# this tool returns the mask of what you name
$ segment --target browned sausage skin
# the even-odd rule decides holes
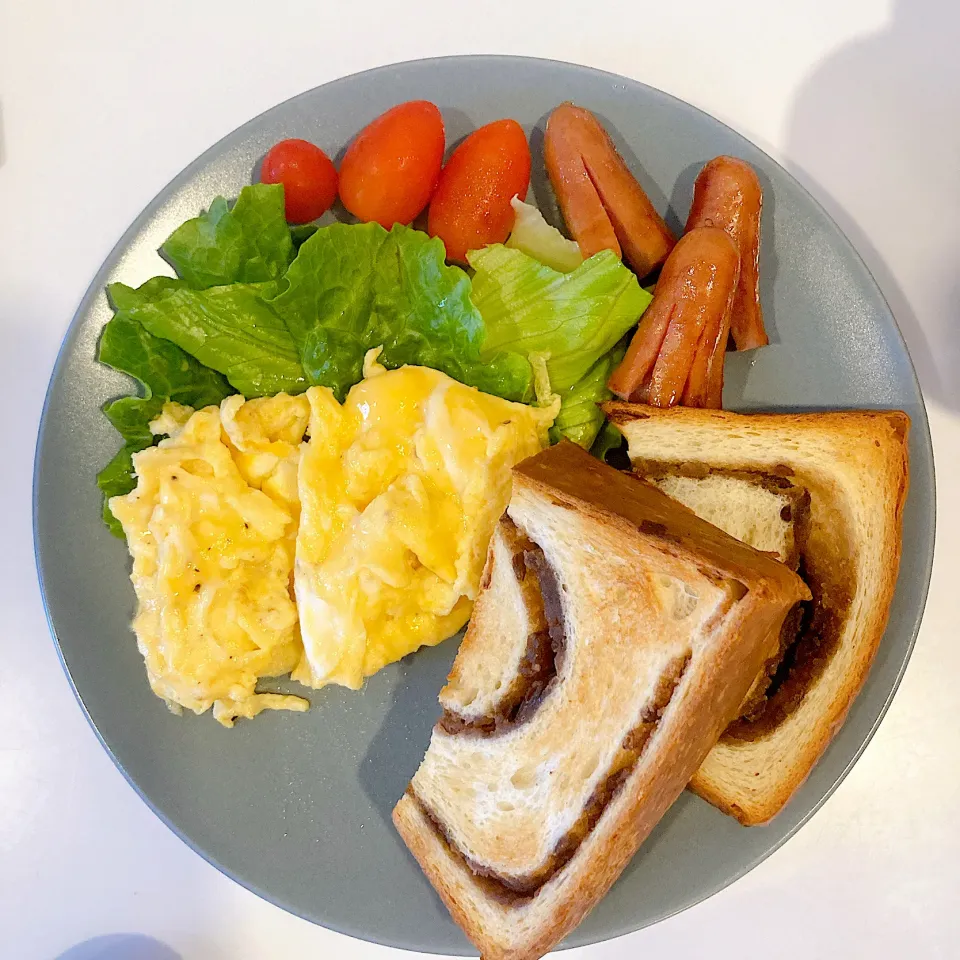
[[[765,330],[759,292],[759,253],[762,206],[762,189],[755,172],[744,160],[721,155],[707,163],[697,178],[686,230],[707,226],[718,227],[726,231],[736,244],[740,255],[740,276],[730,319],[730,334],[738,350],[746,350],[766,345],[769,341]]]
[[[605,129],[590,111],[566,102],[555,109],[548,120],[544,143],[544,152],[547,171],[567,226],[586,258],[603,249],[611,249],[626,260],[641,279],[663,263],[675,243],[672,233],[618,153]]]
[[[711,360],[720,342],[725,346],[730,313],[739,278],[740,258],[736,246],[727,233],[717,227],[699,227],[684,235],[667,258],[658,280],[653,301],[644,314],[623,361],[608,381],[609,389],[623,399],[646,402],[662,407],[675,405],[687,394],[693,404],[710,405],[711,389]]]

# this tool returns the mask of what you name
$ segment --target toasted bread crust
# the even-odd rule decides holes
[[[516,523],[550,523],[567,544],[583,544],[585,536],[597,536],[597,543],[633,558],[635,550],[653,551],[668,571],[681,562],[727,593],[721,614],[691,640],[693,653],[664,712],[633,767],[569,860],[531,895],[514,898],[498,896],[485,877],[478,877],[454,845],[446,823],[441,830],[412,789],[399,801],[393,815],[396,827],[455,919],[488,960],[537,960],[572,930],[609,889],[653,827],[683,789],[737,709],[767,655],[769,637],[795,602],[809,594],[800,580],[784,566],[724,535],[649,485],[604,466],[577,449],[564,444],[539,454],[515,469],[514,496],[509,510]],[[603,603],[600,593],[590,604]],[[610,556],[603,549],[592,556]],[[419,792],[419,772],[413,783]]]
[[[852,519],[851,605],[841,626],[838,648],[828,665],[807,690],[799,707],[780,724],[755,741],[735,742],[723,737],[691,782],[691,790],[747,826],[765,823],[777,814],[800,787],[844,721],[864,683],[883,636],[897,580],[902,542],[902,515],[908,488],[907,415],[897,411],[854,411],[790,414],[747,414],[679,408],[667,410],[614,402],[603,408],[631,443],[630,456],[644,458],[648,443],[660,459],[684,460],[695,446],[698,460],[725,467],[766,469],[776,464],[801,477],[813,477],[820,496],[834,498],[828,507]]]

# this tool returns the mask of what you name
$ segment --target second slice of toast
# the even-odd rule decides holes
[[[704,517],[759,549],[777,549],[769,533],[783,528],[778,505],[743,486],[720,507],[709,491],[727,477],[751,474],[807,491],[808,503],[793,531],[799,570],[814,598],[803,610],[799,626],[765,698],[728,729],[690,783],[694,791],[747,826],[766,822],[779,812],[799,788],[842,725],[866,678],[883,636],[898,574],[902,535],[901,526],[909,479],[907,439],[910,419],[900,411],[849,411],[798,413],[738,413],[687,408],[659,409],[636,404],[610,403],[603,408],[629,441],[629,455],[638,473],[652,479],[679,472],[689,479],[682,485],[673,484],[668,491]]]

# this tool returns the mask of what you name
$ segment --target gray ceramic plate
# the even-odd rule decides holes
[[[218,193],[235,197],[271,144],[287,136],[307,137],[334,155],[370,119],[400,100],[426,97],[442,106],[450,143],[482,123],[508,115],[525,124],[537,152],[545,116],[557,103],[570,98],[598,112],[648,192],[675,228],[685,219],[697,170],[716,154],[736,154],[755,164],[766,187],[762,259],[763,295],[773,345],[757,353],[730,356],[726,405],[735,409],[881,407],[903,408],[912,418],[912,482],[905,514],[902,571],[888,630],[872,672],[841,733],[788,809],[770,826],[746,830],[691,795],[681,796],[610,893],[567,942],[577,946],[629,932],[690,906],[741,876],[791,835],[829,795],[861,752],[891,700],[917,633],[930,574],[934,529],[934,479],[928,427],[914,371],[895,322],[869,272],[834,223],[785,171],[735,132],[686,104],[631,80],[561,63],[504,57],[470,57],[408,63],[338,80],[277,106],[219,142],[166,187],[126,233],[93,281],[64,342],[50,385],[37,451],[34,512],[38,566],[52,630],[78,696],[107,750],[144,800],[198,852],[250,889],[298,915],[361,938],[412,949],[459,954],[471,951],[390,826],[390,811],[420,760],[438,711],[436,696],[456,649],[455,640],[384,670],[359,694],[333,689],[315,694],[307,715],[276,713],[224,730],[208,716],[176,718],[150,693],[129,624],[134,607],[126,550],[102,526],[95,474],[115,450],[118,438],[100,412],[101,403],[130,389],[123,377],[94,362],[96,340],[109,314],[103,286],[114,279],[136,284],[166,268],[154,251],[175,225],[198,213]],[[533,186],[542,205],[550,204],[541,177]]]

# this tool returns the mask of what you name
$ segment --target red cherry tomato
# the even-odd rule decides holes
[[[340,197],[346,209],[363,222],[375,221],[388,229],[395,223],[408,224],[425,208],[436,186],[442,164],[445,142],[443,121],[439,109],[432,103],[420,100],[400,104],[387,111],[362,130],[348,147],[340,167]]]
[[[307,223],[316,219],[329,209],[336,197],[338,180],[337,172],[332,162],[318,146],[301,139],[286,139],[276,144],[267,154],[262,164],[261,181],[268,184],[282,183],[284,187],[286,220],[295,224]]]
[[[525,134],[517,121],[506,119],[487,124],[468,136],[455,150],[443,170],[430,206],[428,221],[428,232],[443,239],[448,259],[465,263],[467,251],[506,240],[516,218],[509,202],[515,194],[524,199],[528,188],[531,166],[531,155]]]

